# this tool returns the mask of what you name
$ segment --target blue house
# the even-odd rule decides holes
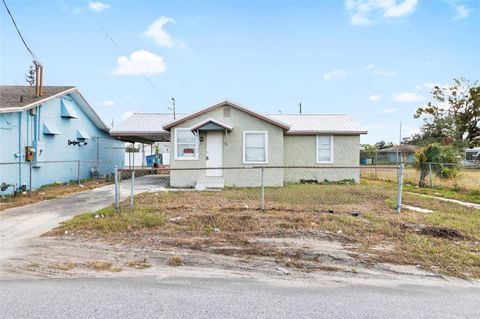
[[[42,185],[108,175],[112,173],[114,166],[123,167],[124,163],[124,144],[109,135],[109,129],[81,94],[77,88],[60,86],[43,86],[38,94],[31,94],[29,86],[0,86],[0,194],[8,194],[19,191],[38,188]]]

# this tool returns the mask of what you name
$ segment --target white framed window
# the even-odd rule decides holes
[[[334,162],[333,153],[333,135],[319,135],[317,136],[316,137],[316,163],[332,163]]]
[[[190,129],[186,128],[175,128],[175,160],[198,160],[198,150],[199,140],[198,136],[192,133]]]
[[[243,131],[243,164],[266,164],[268,161],[268,131]]]

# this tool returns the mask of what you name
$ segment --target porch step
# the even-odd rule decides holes
[[[199,190],[214,189],[222,189],[225,187],[224,183],[197,183],[195,187],[195,189]]]

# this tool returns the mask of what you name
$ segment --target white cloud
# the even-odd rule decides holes
[[[347,75],[347,71],[343,70],[333,70],[329,72],[324,74],[323,76],[324,80],[339,79],[340,79],[346,76]]]
[[[120,75],[141,75],[156,74],[165,72],[166,65],[162,57],[148,51],[144,50],[140,50],[132,53],[130,57],[122,56],[117,59],[117,66],[114,73]]]
[[[166,24],[171,23],[176,23],[172,18],[162,16],[154,21],[144,33],[145,36],[154,40],[157,45],[171,48],[174,44],[174,42],[169,34],[163,29]]]
[[[423,97],[422,97],[414,92],[400,92],[402,93],[397,93],[393,94],[393,100],[397,102],[418,102],[423,100]]]
[[[370,101],[376,102],[381,100],[381,96],[376,94],[372,95],[369,98]]]
[[[113,100],[106,100],[102,102],[101,105],[106,107],[110,107],[116,104],[115,103]]]
[[[419,0],[345,0],[345,9],[350,12],[351,16],[350,22],[354,25],[371,25],[383,19],[392,19],[404,17],[411,13],[415,10]]]
[[[456,20],[465,18],[469,16],[469,9],[464,5],[456,5],[454,7],[456,14],[453,19]]]
[[[390,114],[395,113],[399,111],[399,109],[395,108],[386,108],[382,110],[376,113],[380,114]]]
[[[111,5],[103,2],[95,2],[91,1],[90,3],[89,1],[88,7],[89,9],[97,12],[101,12],[111,7]]]

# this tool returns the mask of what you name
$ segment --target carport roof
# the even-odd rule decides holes
[[[149,143],[157,141],[170,141],[170,132],[163,129],[164,125],[170,122],[174,121],[173,114],[169,113],[133,113],[131,116],[119,124],[113,127],[110,131],[110,135],[118,138],[122,140],[137,142],[142,142]],[[185,116],[185,114],[177,114],[176,118],[178,119]]]

